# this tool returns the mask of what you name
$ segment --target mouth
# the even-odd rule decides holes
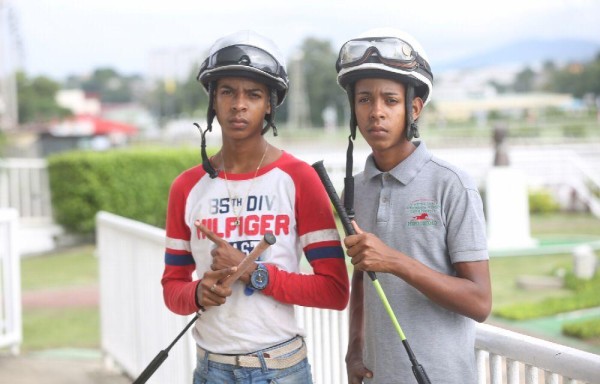
[[[388,130],[385,128],[381,126],[371,126],[367,131],[370,135],[374,135],[378,136],[380,135],[384,135],[388,133]]]
[[[240,118],[232,118],[228,120],[228,121],[231,126],[235,128],[242,128],[248,125],[248,121],[246,119]]]

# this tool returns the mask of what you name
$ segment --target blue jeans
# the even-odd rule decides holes
[[[307,357],[291,367],[281,369],[268,369],[264,363],[262,368],[251,368],[219,363],[208,360],[209,355],[207,354],[202,358],[198,358],[196,367],[194,374],[193,384],[312,384],[312,379],[311,368]],[[262,359],[262,353],[268,351],[268,349],[254,353]]]

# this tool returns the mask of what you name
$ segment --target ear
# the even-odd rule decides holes
[[[422,112],[424,104],[423,100],[419,97],[414,97],[412,103],[412,107],[413,121],[416,121],[419,117],[421,112]]]

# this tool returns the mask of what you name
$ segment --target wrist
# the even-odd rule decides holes
[[[195,304],[198,309],[204,309],[204,308],[201,303],[202,299],[201,294],[202,294],[201,285],[201,280],[198,280],[195,288],[194,295]]]
[[[258,290],[260,291],[264,290],[267,286],[269,282],[269,272],[265,264],[257,264],[255,269],[252,273],[250,277],[249,287],[254,290]]]
[[[240,278],[239,280],[243,283],[247,285],[249,285],[251,280],[251,277],[254,271],[257,269],[258,265],[257,263],[253,263],[253,265],[252,266],[248,268],[248,270],[244,272],[244,273]]]

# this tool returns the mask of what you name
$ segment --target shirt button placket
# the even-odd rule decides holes
[[[383,173],[381,179],[381,190],[378,209],[377,216],[377,222],[388,222],[390,214],[390,196],[391,192],[390,183],[390,177],[389,173]]]

